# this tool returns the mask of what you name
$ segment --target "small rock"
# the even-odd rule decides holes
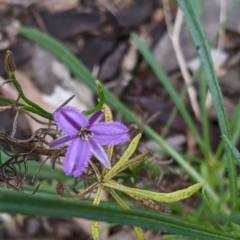
[[[114,52],[109,55],[102,65],[101,68],[100,72],[99,77],[101,80],[109,80],[113,78],[117,73],[119,71],[119,67],[121,62],[121,60],[123,57],[123,55],[126,50],[127,46],[125,42],[121,42],[115,49]]]
[[[183,146],[186,142],[186,136],[181,134],[177,134],[179,135],[170,136],[165,139],[165,140],[168,144],[170,146],[177,151],[179,151],[183,150]],[[158,151],[162,150],[161,146],[154,141],[152,140],[148,140],[145,144],[145,148],[140,149],[143,151],[144,149],[145,151],[147,150]],[[145,149],[146,147],[146,150]]]
[[[55,75],[53,74],[52,69],[52,64],[55,60],[55,58],[52,54],[35,44],[33,48],[33,57],[31,63],[30,69],[33,71],[33,74],[36,86],[40,89],[40,91],[47,94],[51,94],[54,90],[54,87],[57,83],[58,82]]]
[[[127,71],[128,72],[134,71],[133,70],[136,66],[138,59],[138,54],[136,46],[134,45],[132,41],[131,40],[130,46],[128,50],[124,56],[123,58],[122,65],[123,70]]]
[[[52,70],[55,75],[60,82],[61,82],[61,86],[55,86],[55,90],[53,94],[51,95],[53,96],[55,92],[57,98],[59,98],[61,94],[57,94],[60,92],[64,90],[66,92],[65,95],[64,101],[62,103],[67,100],[67,99],[73,95],[76,97],[71,100],[70,104],[82,110],[89,109],[93,107],[94,105],[93,94],[92,92],[87,86],[77,79],[72,78],[69,71],[65,65],[56,61],[54,61],[52,65]],[[57,101],[55,101],[59,104],[61,102]]]
[[[129,6],[118,13],[117,12],[116,17],[118,21],[121,26],[130,27],[137,27],[142,23],[151,15],[154,4],[154,0],[147,0],[149,1],[143,0],[134,0]]]
[[[240,77],[240,73],[239,69],[235,68],[231,69],[229,69],[224,76],[218,78],[220,84],[222,88],[223,94],[224,96],[228,95],[231,100],[234,95],[239,99],[240,89],[240,80],[239,82]]]
[[[61,40],[70,38],[76,36],[76,35],[84,32],[88,32],[92,31],[96,29],[100,26],[102,17],[102,14],[97,12],[83,12],[67,11],[63,11],[65,12],[54,13],[56,14],[51,14],[47,13],[42,15],[43,20],[46,27],[49,33],[57,38],[61,39]]]
[[[108,54],[115,48],[118,42],[117,41],[117,40],[110,37],[100,36],[98,36],[89,41],[79,53],[78,56],[85,65],[90,69],[92,69],[94,65],[98,63]]]

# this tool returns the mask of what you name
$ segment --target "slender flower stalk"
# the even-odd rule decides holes
[[[94,155],[107,169],[111,168],[111,164],[105,151],[102,146],[109,145],[115,145],[123,143],[129,140],[128,128],[123,124],[119,122],[99,122],[103,114],[102,110],[93,113],[89,118],[76,108],[68,106],[64,106],[54,113],[53,116],[56,123],[62,130],[66,134],[53,141],[50,144],[50,149],[54,149],[69,145],[63,165],[66,175],[72,175],[75,177],[79,177],[87,166],[92,155]]]

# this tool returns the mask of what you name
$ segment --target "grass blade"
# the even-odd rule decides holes
[[[239,239],[239,236],[235,236],[218,232],[212,229],[205,228],[198,225],[195,225],[180,219],[151,211],[138,210],[138,209],[125,210],[109,203],[101,204],[98,206],[93,206],[91,202],[87,201],[71,202],[60,200],[62,199],[53,197],[49,198],[43,195],[41,196],[32,196],[15,192],[5,191],[0,188],[0,212],[7,212],[17,214],[44,216],[67,217],[76,217],[89,219],[99,221],[106,221],[125,225],[143,227],[141,228],[166,232],[168,233],[197,238],[197,239],[216,240]]]
[[[199,46],[198,54],[201,60],[202,66],[205,73],[210,91],[212,96],[213,102],[214,107],[218,117],[218,121],[220,126],[221,133],[226,135],[227,138],[231,139],[229,125],[223,103],[223,100],[221,92],[215,72],[213,64],[210,53],[208,44],[200,22],[194,9],[192,5],[192,0],[177,0],[180,7],[183,13],[188,27],[194,42],[195,46]],[[228,172],[230,189],[230,199],[231,209],[234,210],[237,205],[237,189],[236,172],[235,163],[227,144],[224,144],[227,161]]]
[[[240,166],[240,154],[238,150],[237,149],[228,138],[224,135],[223,134],[223,139],[226,144],[227,144],[235,159]]]
[[[221,232],[223,232],[223,231],[216,220],[213,217],[213,215],[209,202],[204,190],[204,187],[202,190],[202,194],[201,194],[205,210],[205,213],[208,217],[209,222],[210,222],[215,229]]]

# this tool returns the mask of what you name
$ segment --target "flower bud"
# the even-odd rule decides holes
[[[4,62],[5,68],[8,73],[9,74],[14,73],[16,69],[16,67],[13,55],[11,51],[9,50],[7,50],[5,56]]]

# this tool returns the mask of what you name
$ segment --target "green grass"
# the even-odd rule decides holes
[[[238,196],[238,180],[236,174],[236,163],[240,164],[240,154],[235,147],[240,135],[240,126],[239,122],[240,112],[240,102],[237,106],[231,119],[227,119],[221,91],[214,69],[209,49],[209,44],[206,40],[199,17],[202,10],[201,1],[194,2],[194,7],[191,0],[177,0],[182,11],[193,40],[193,45],[201,47],[198,51],[202,66],[197,76],[200,80],[199,87],[199,104],[201,108],[202,133],[198,130],[195,124],[195,120],[182,100],[186,91],[179,93],[171,83],[168,76],[158,64],[148,48],[140,39],[136,33],[131,33],[131,37],[143,59],[149,65],[161,84],[169,95],[175,104],[175,108],[166,128],[166,133],[175,114],[180,113],[197,144],[200,152],[199,156],[194,156],[184,153],[180,153],[167,144],[164,138],[164,134],[161,136],[149,126],[145,126],[143,130],[146,136],[158,143],[166,154],[177,162],[176,170],[188,175],[192,182],[204,182],[205,186],[200,199],[199,207],[194,210],[185,211],[182,205],[172,204],[170,208],[174,211],[170,216],[147,210],[132,209],[128,211],[118,209],[110,203],[104,204],[94,208],[90,202],[65,202],[56,197],[55,189],[49,182],[55,184],[59,179],[71,183],[71,178],[65,176],[61,169],[56,169],[55,173],[48,167],[44,165],[38,175],[38,179],[43,182],[35,196],[21,195],[17,193],[0,190],[0,211],[13,213],[30,214],[49,216],[80,217],[88,219],[101,220],[120,224],[137,226],[152,230],[161,231],[169,233],[164,239],[177,239],[182,236],[186,239],[239,239],[239,215],[237,211],[240,203]],[[74,56],[62,43],[50,36],[33,28],[25,27],[19,27],[19,33],[45,48],[66,65],[73,74],[90,88],[93,92],[97,93],[94,77],[81,61]],[[216,152],[211,149],[209,130],[210,126],[208,112],[205,103],[207,88],[211,92],[214,108],[216,112],[221,133],[219,146]],[[126,120],[141,125],[142,121],[115,96],[103,86],[106,101],[113,109],[121,114]],[[29,176],[33,176],[39,166],[39,162],[29,162]],[[34,190],[35,186],[25,186],[26,193],[31,194]],[[0,101],[11,102],[11,100],[1,97]],[[150,173],[156,170],[151,163]],[[6,156],[2,155],[2,162],[6,161]],[[131,179],[126,175],[126,179]]]

